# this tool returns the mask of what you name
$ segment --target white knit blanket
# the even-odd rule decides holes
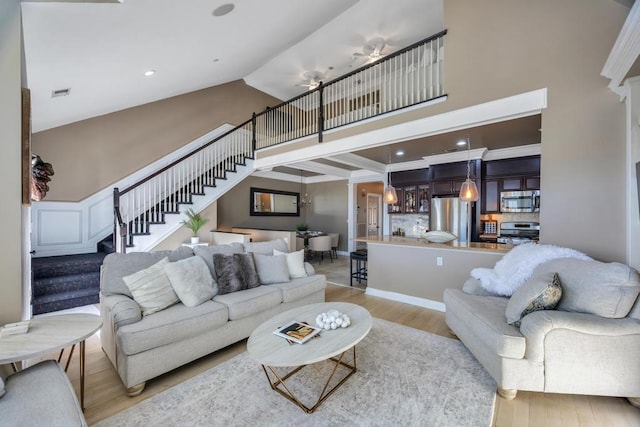
[[[583,260],[590,260],[592,259],[583,253],[573,249],[549,245],[531,243],[527,243],[516,246],[510,251],[499,261],[498,261],[493,269],[487,268],[476,268],[471,271],[471,276],[481,281],[482,287],[486,290],[499,295],[510,296],[523,284],[528,280],[537,266],[547,261],[558,258],[575,258]]]

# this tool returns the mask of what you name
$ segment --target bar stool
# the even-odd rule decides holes
[[[350,285],[353,286],[353,279],[356,279],[359,284],[363,281],[367,281],[367,249],[360,249],[350,253],[350,275],[351,279]],[[354,260],[356,265],[355,272],[354,269]]]

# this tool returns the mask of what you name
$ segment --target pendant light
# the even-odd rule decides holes
[[[311,204],[311,198],[306,191],[300,201],[301,208]],[[302,194],[303,182],[303,172],[301,168],[300,170],[301,184],[300,189],[301,187],[301,192]]]
[[[462,184],[459,195],[460,200],[464,202],[474,202],[478,200],[479,196],[477,187],[474,181],[470,179],[470,160],[471,162],[470,153],[470,142],[467,138],[468,155],[467,170],[467,177],[464,183]]]
[[[385,203],[390,205],[397,203],[398,199],[396,191],[394,187],[392,186],[390,176],[390,172],[388,169],[387,175],[387,185],[383,193],[383,198]],[[388,167],[389,169],[391,161],[390,156],[390,150],[388,147],[388,155],[389,163]]]

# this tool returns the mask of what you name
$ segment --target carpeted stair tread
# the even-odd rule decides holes
[[[39,304],[50,303],[58,301],[62,301],[71,300],[77,298],[81,298],[95,295],[99,296],[99,294],[95,288],[87,288],[83,289],[57,293],[45,295],[33,298],[33,304]]]
[[[99,302],[100,268],[107,253],[103,252],[36,258],[32,260],[33,279],[32,284],[32,310],[34,314],[39,314],[66,309]]]
[[[34,296],[39,296],[83,289],[88,288],[99,290],[100,271],[93,272],[67,275],[36,279],[33,284],[33,290]]]
[[[47,301],[33,301],[33,314],[41,314],[83,306],[99,303],[99,294],[91,294],[88,295],[72,297],[68,295],[64,299],[45,302]]]
[[[107,254],[103,252],[97,252],[95,253],[57,256],[53,257],[35,258],[32,259],[32,270],[34,279],[84,273],[99,271],[104,258]]]

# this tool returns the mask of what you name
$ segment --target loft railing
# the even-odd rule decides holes
[[[322,83],[316,88],[262,112],[253,114],[251,119],[138,182],[123,190],[114,189],[114,238],[116,250],[123,253],[133,242],[133,235],[148,234],[150,224],[162,223],[166,213],[179,213],[179,204],[190,203],[193,195],[204,194],[206,187],[215,187],[215,179],[224,179],[227,172],[236,170],[236,165],[244,165],[246,158],[254,158],[255,151],[316,134],[320,143],[326,131],[429,101],[445,96],[443,83],[444,31],[326,83]]]

